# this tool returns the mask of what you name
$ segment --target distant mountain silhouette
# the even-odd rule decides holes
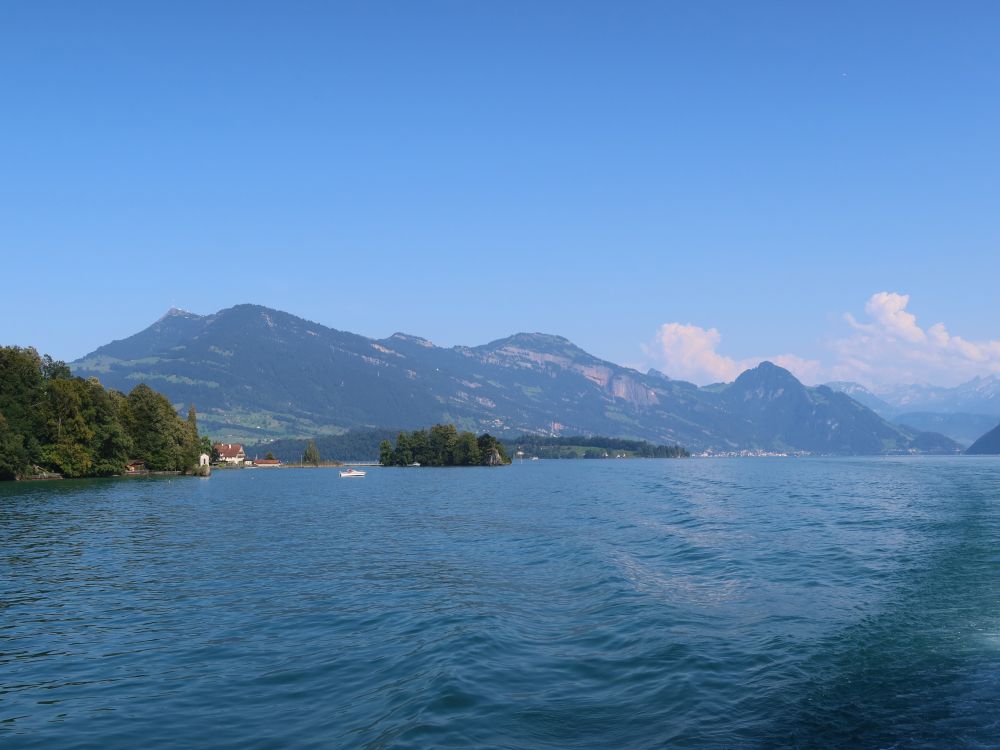
[[[992,427],[996,425],[1000,418],[985,414],[915,412],[899,414],[891,418],[892,422],[919,431],[936,432],[947,436],[964,446],[968,446]]]
[[[996,455],[1000,454],[1000,424],[995,427],[977,440],[967,449],[966,453],[970,455]]]
[[[844,392],[888,418],[904,413],[961,413],[994,416],[1000,418],[1000,376],[990,375],[985,377],[978,377],[954,387],[946,387],[918,384],[886,386],[874,392],[862,385],[850,382],[835,382],[827,384],[833,389]]]
[[[70,365],[77,375],[98,377],[105,385],[127,391],[141,381],[168,395],[176,405],[196,404],[200,422],[218,438],[246,440],[329,434],[352,428],[393,426],[411,429],[449,421],[464,429],[497,434],[590,434],[644,439],[659,444],[679,443],[693,450],[772,450],[851,454],[921,451],[956,452],[960,447],[943,436],[920,436],[916,430],[891,424],[848,396],[825,387],[806,388],[786,370],[767,362],[742,374],[735,382],[702,388],[655,371],[643,373],[595,358],[563,337],[539,333],[521,333],[477,347],[439,348],[421,337],[398,333],[380,341],[329,328],[274,309],[246,304],[203,317],[174,309],[148,328],[128,338],[105,345]]]
[[[1000,419],[1000,379],[991,376],[977,378],[952,388],[923,385],[902,385],[880,388],[877,394],[857,383],[841,381],[826,384],[834,390],[845,393],[874,411],[887,420],[917,431],[931,431],[943,434],[963,445],[968,445]]]

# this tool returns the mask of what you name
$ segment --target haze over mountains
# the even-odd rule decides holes
[[[361,426],[415,428],[446,421],[467,429],[505,435],[521,433],[598,434],[681,444],[690,449],[724,451],[759,450],[854,454],[897,452],[956,452],[960,447],[947,437],[891,423],[845,393],[823,386],[805,387],[786,370],[766,362],[741,374],[734,382],[701,388],[654,371],[643,373],[595,358],[562,337],[524,332],[480,346],[442,348],[416,336],[398,333],[381,341],[333,329],[276,310],[254,305],[239,305],[205,317],[174,309],[148,328],[128,338],[105,345],[70,365],[78,375],[98,377],[105,385],[126,391],[141,381],[167,394],[176,405],[196,404],[202,424],[218,438],[247,440],[286,436],[311,436]]]
[[[966,446],[1000,423],[1000,378],[993,375],[986,377],[977,377],[953,388],[918,384],[887,386],[874,391],[854,382],[833,382],[826,384],[833,389],[843,392],[873,410],[885,419],[923,431],[941,432]]]

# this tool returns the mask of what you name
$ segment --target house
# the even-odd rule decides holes
[[[125,469],[125,474],[139,474],[146,473],[146,466],[144,460],[132,460],[127,463]]]
[[[246,459],[246,455],[241,444],[218,443],[213,445],[213,450],[218,453],[220,462],[236,466],[242,466]]]
[[[281,461],[277,459],[272,459],[264,458],[262,459],[255,459],[253,463],[259,467],[281,467]]]

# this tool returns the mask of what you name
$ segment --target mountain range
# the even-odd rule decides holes
[[[978,377],[954,387],[945,387],[922,384],[894,385],[883,386],[873,390],[857,383],[841,381],[828,383],[828,387],[844,392],[880,413],[892,416],[904,413],[924,412],[929,413],[971,413],[988,415],[1000,419],[1000,376],[991,375],[983,377]]]
[[[1000,378],[991,375],[986,377],[978,377],[954,387],[945,387],[918,384],[885,386],[873,391],[858,383],[844,381],[827,383],[831,389],[845,393],[874,411],[887,420],[921,431],[932,431],[944,434],[963,445],[968,445],[1000,422]]]
[[[596,358],[559,335],[521,333],[480,346],[438,347],[418,336],[398,333],[384,339],[374,339],[326,327],[280,311],[247,303],[204,316],[174,309],[140,333],[101,347],[70,365],[77,375],[97,377],[107,386],[126,391],[141,381],[166,394],[179,407],[195,403],[201,424],[219,439],[255,441],[281,437],[331,434],[358,427],[420,428],[438,422],[454,422],[459,428],[498,434],[597,434],[679,444],[696,451],[792,451],[841,454],[871,454],[901,452],[957,452],[960,446],[944,436],[889,422],[848,394],[826,386],[806,387],[786,370],[767,362],[743,373],[732,383],[700,387],[651,370],[644,373]]]

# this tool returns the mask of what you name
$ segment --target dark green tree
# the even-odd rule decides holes
[[[55,380],[57,379],[68,380],[73,378],[72,372],[66,363],[55,360],[47,354],[42,357],[42,375],[45,380]]]
[[[314,440],[309,440],[302,457],[302,463],[318,466],[321,460],[320,453]]]
[[[404,465],[409,465],[413,463],[418,463],[424,466],[428,466],[432,465],[432,460],[428,435],[426,431],[421,430],[413,432],[409,435],[408,441],[409,455]]]
[[[140,384],[133,389],[126,399],[127,411],[126,425],[134,446],[135,458],[143,460],[148,468],[155,471],[173,471],[190,469],[189,434],[186,424],[180,419],[167,399],[144,384]]]
[[[454,450],[457,439],[457,428],[452,424],[438,424],[431,427],[429,438],[431,465],[438,466],[447,466],[454,465]]]
[[[503,445],[498,440],[488,433],[485,433],[477,439],[478,446],[480,451],[480,462],[484,465],[492,466],[510,464],[511,460]]]
[[[472,466],[480,464],[481,455],[476,437],[472,432],[462,432],[457,435],[454,444],[452,458],[452,465],[461,466]]]
[[[397,465],[406,466],[410,464],[415,460],[412,451],[410,443],[410,437],[404,432],[400,432],[398,436],[395,450],[393,456],[393,462]]]
[[[395,464],[394,453],[392,443],[388,440],[382,440],[379,446],[379,457],[380,463],[384,466],[390,466]]]
[[[23,465],[25,472],[30,464],[38,463],[41,459],[41,443],[45,429],[45,415],[43,409],[45,398],[45,384],[42,373],[43,360],[34,349],[17,347],[0,347],[0,411],[4,416],[10,434],[19,437],[25,456]]]
[[[477,438],[471,431],[458,432],[454,425],[437,424],[428,431],[399,432],[395,449],[387,439],[380,446],[380,459],[383,465],[409,465],[414,462],[424,466],[460,466],[509,464],[510,460],[503,446],[492,436],[485,434]]]
[[[4,416],[0,412],[0,480],[12,480],[29,472],[30,468],[28,453],[23,444],[23,436],[16,434],[10,429]]]
[[[198,431],[197,422],[197,415],[194,403],[189,406],[186,423],[185,446],[185,464],[189,467],[197,466],[201,449],[201,444]]]
[[[93,434],[90,445],[93,474],[99,476],[111,476],[121,473],[130,456],[132,448],[132,442],[120,418],[125,401],[125,397],[117,391],[106,391],[96,379],[92,379],[87,382],[91,407]]]
[[[86,382],[80,379],[60,379],[48,381],[46,385],[47,398],[44,405],[47,421],[46,439],[42,454],[42,461],[66,477],[82,477],[92,473],[93,458],[90,446],[95,436],[92,416],[89,412],[89,395]]]
[[[66,365],[29,349],[0,346],[0,478],[11,479],[35,473],[36,469],[57,472],[67,477],[102,476],[122,473],[129,457],[143,459],[153,470],[186,470],[194,467],[203,442],[197,432],[196,414],[192,406],[186,423],[178,417],[169,401],[145,385],[138,385],[128,397],[116,391],[106,391],[96,378],[86,380],[73,376]]]

